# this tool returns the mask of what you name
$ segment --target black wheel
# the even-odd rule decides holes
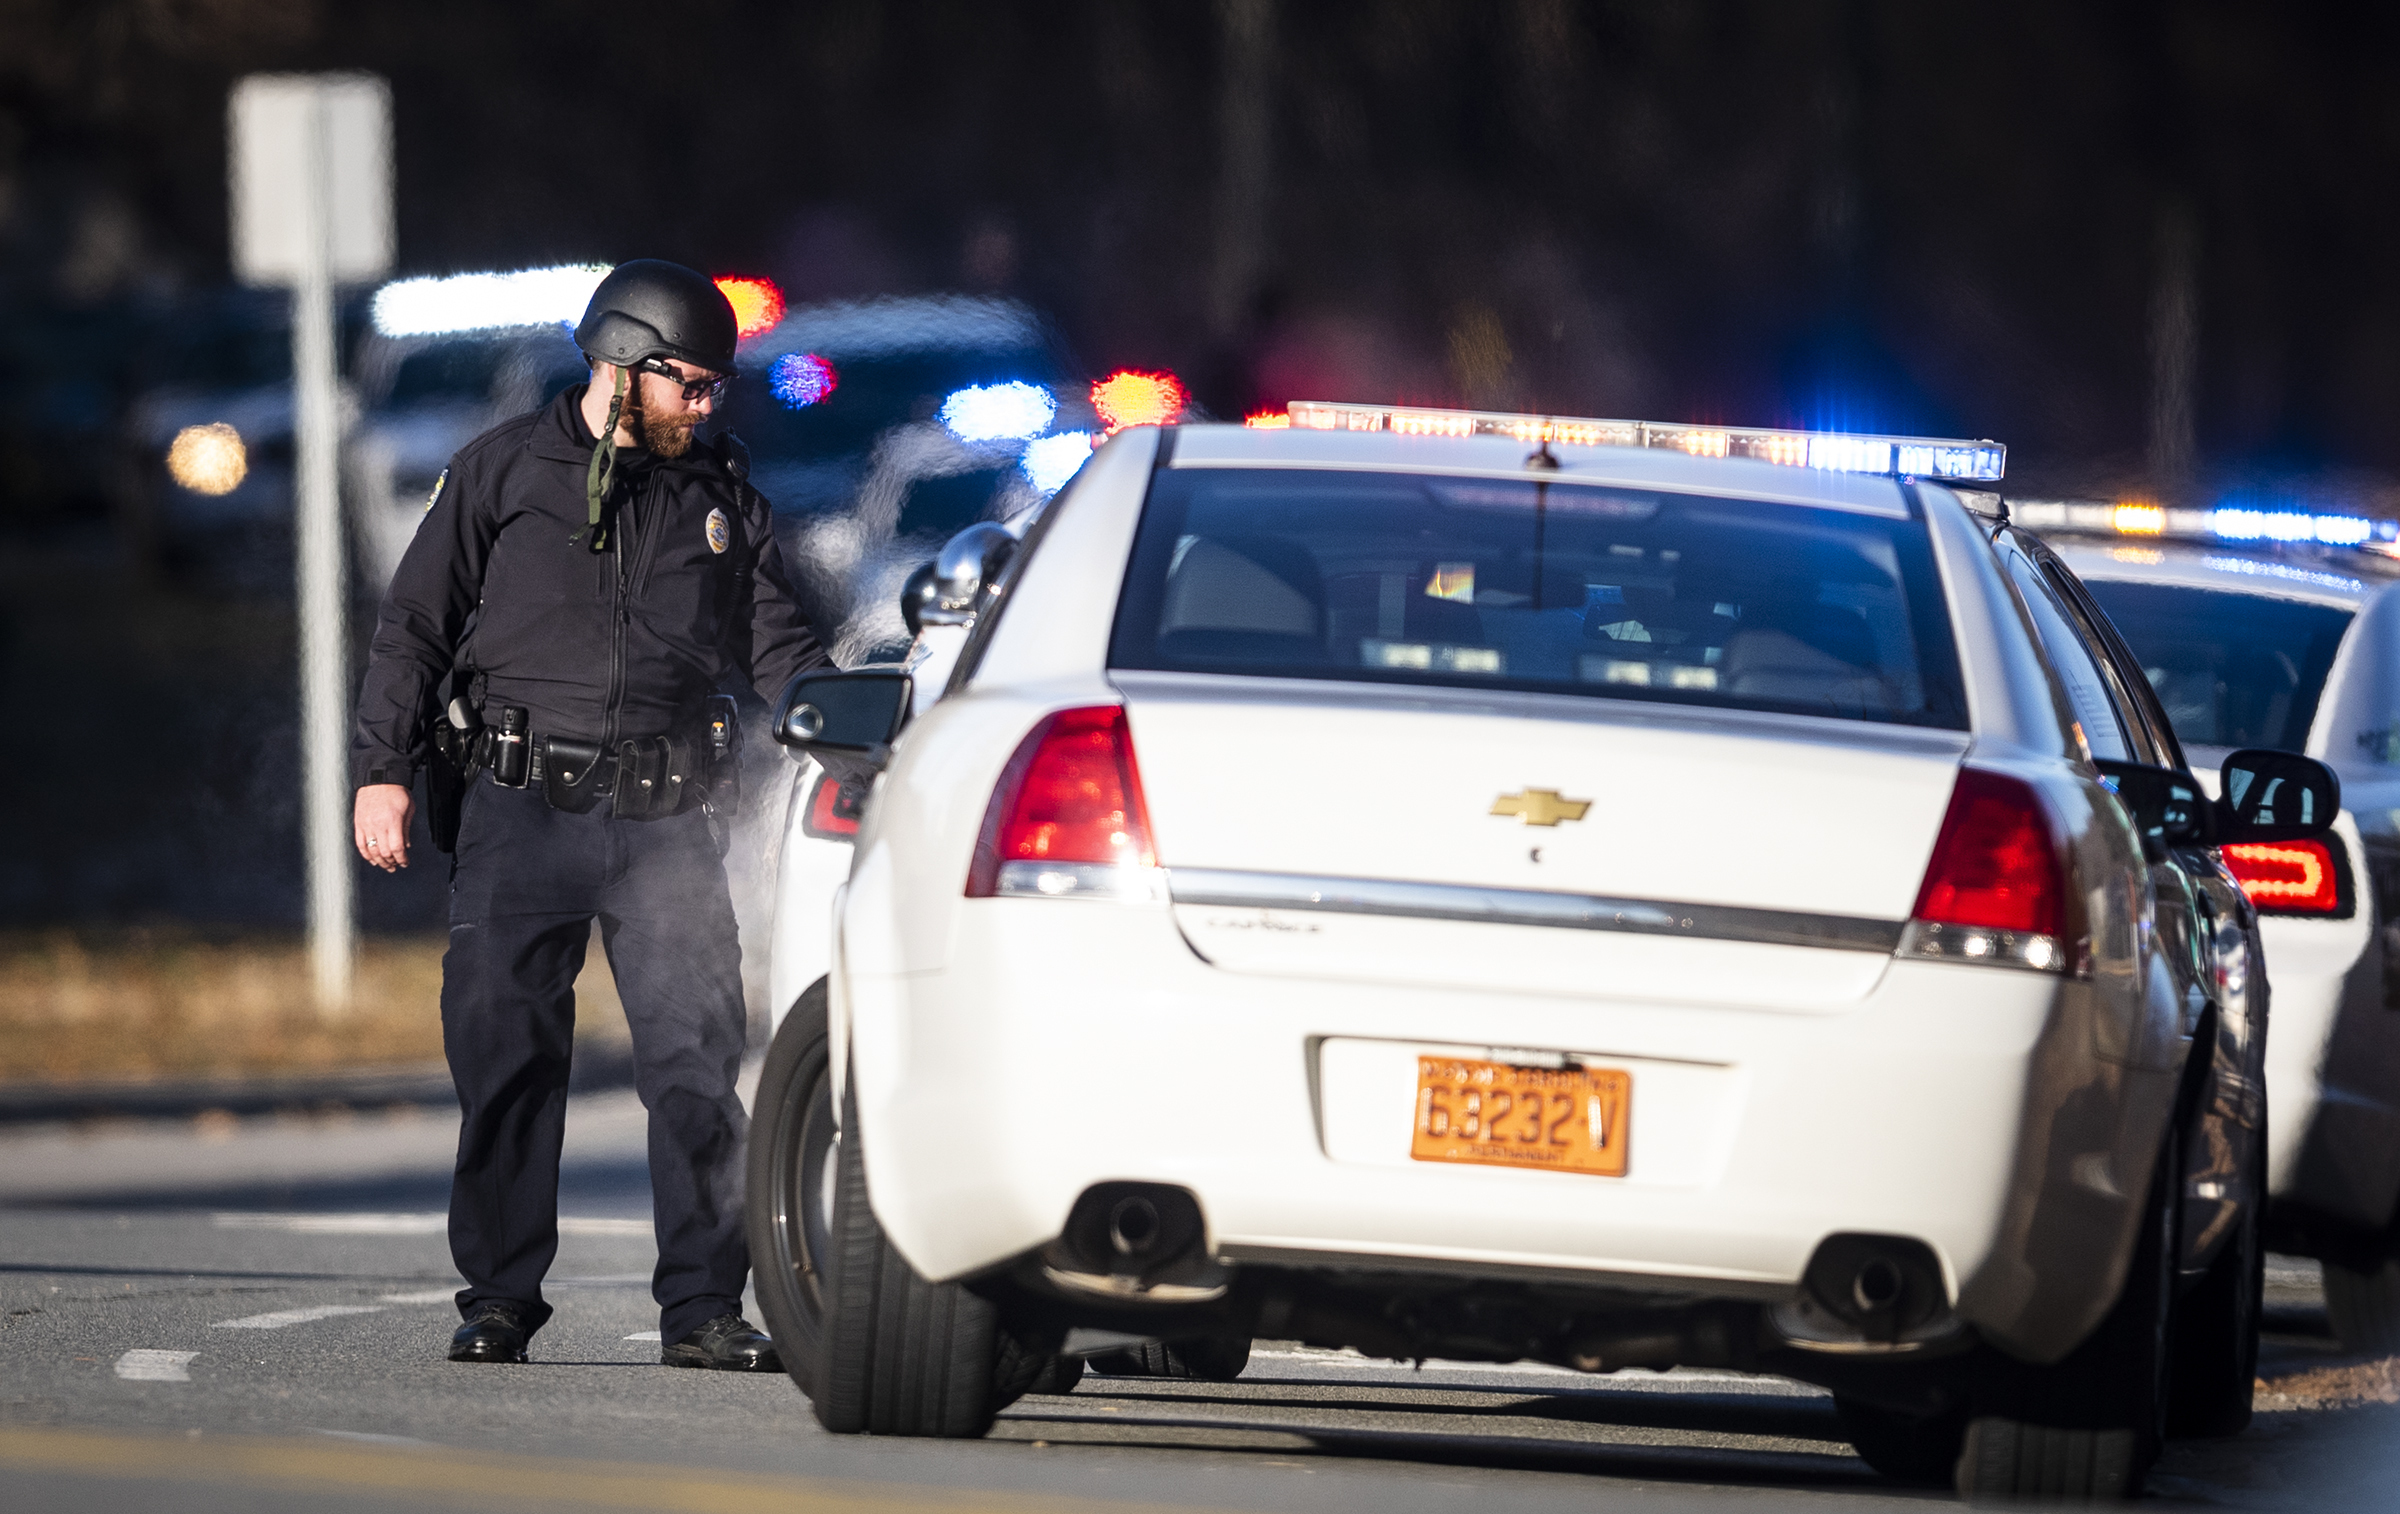
[[[827,1046],[827,986],[822,978],[805,991],[778,1028],[763,1067],[750,1131],[746,1180],[746,1223],[756,1291],[767,1332],[775,1339],[787,1371],[804,1392],[814,1392],[808,1373],[821,1348],[835,1176],[836,1131]]]
[[[2261,1232],[2264,1185],[2264,1132],[2252,1141],[2242,1218],[2199,1283],[2177,1303],[2166,1432],[2175,1437],[2224,1437],[2239,1434],[2251,1422],[2256,1375],[2264,1254]]]
[[[1235,1381],[1247,1365],[1252,1342],[1245,1336],[1207,1336],[1167,1342],[1153,1341],[1134,1348],[1098,1354],[1088,1359],[1091,1370],[1105,1376],[1144,1377],[1224,1382]]]
[[[1024,1391],[1029,1395],[1057,1396],[1071,1393],[1085,1375],[1086,1363],[1083,1357],[1061,1355],[1048,1358],[1037,1375]]]
[[[2034,1368],[2017,1365],[1997,1370],[1974,1390],[1975,1406],[1957,1466],[1956,1489],[1969,1500],[2071,1502],[2136,1497],[2165,1437],[2180,1208],[2181,1141],[2172,1125],[2151,1180],[2137,1245],[2117,1303],[2085,1342],[2056,1365]]]
[[[1949,1487],[1953,1484],[1967,1429],[1967,1417],[1963,1408],[1935,1415],[1912,1416],[1837,1394],[1835,1401],[1845,1432],[1862,1459],[1884,1477],[1909,1485]]]
[[[2386,1257],[2376,1269],[2365,1272],[2329,1261],[2323,1264],[2323,1283],[2329,1322],[2344,1350],[2355,1354],[2380,1356],[2400,1354],[2400,1257]]]
[[[962,1438],[983,1436],[1000,1409],[1026,1392],[1052,1356],[1010,1335],[991,1302],[957,1283],[935,1284],[918,1275],[882,1232],[869,1204],[853,1091],[844,1103],[830,1226],[830,1266],[825,1275],[824,1326],[807,1384],[818,1421],[832,1432]]]

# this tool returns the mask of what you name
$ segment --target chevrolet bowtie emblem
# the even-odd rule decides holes
[[[1514,816],[1531,826],[1554,827],[1564,821],[1580,821],[1589,809],[1592,801],[1564,798],[1556,790],[1528,789],[1518,793],[1500,795],[1494,802],[1489,813],[1495,816]]]

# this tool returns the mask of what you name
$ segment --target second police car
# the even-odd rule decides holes
[[[827,768],[794,822],[855,824],[855,856],[834,907],[829,970],[781,1022],[758,1097],[750,1198],[760,1304],[819,1420],[837,1431],[974,1436],[1018,1393],[1072,1383],[1080,1356],[1230,1376],[1255,1336],[1407,1357],[1773,1371],[1830,1387],[1860,1452],[1882,1470],[1983,1496],[2132,1492],[2167,1435],[2230,1433],[2249,1419],[2260,1280],[2265,990],[2253,911],[2216,847],[2321,837],[2340,801],[2332,773],[2295,753],[2230,753],[2226,804],[2204,798],[2137,663],[2055,556],[1941,484],[1997,478],[1997,446],[1300,403],[1287,429],[1136,428],[1102,448],[1019,542],[989,525],[954,540],[923,597],[918,667],[803,676],[782,700],[777,735]]]
[[[2275,998],[2267,1070],[2272,1122],[2268,1235],[2276,1249],[2322,1259],[2329,1320],[2346,1348],[2385,1354],[2400,1351],[2400,925],[2400,648],[2400,568],[2361,517],[2232,507],[2210,512],[2042,502],[2019,507],[2019,517],[2042,528],[2125,637],[2202,773],[2237,746],[2300,751],[2328,763],[2341,777],[2345,808],[2332,831],[2317,839],[2230,847],[2225,855],[2260,909]]]

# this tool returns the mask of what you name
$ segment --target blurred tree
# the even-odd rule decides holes
[[[418,0],[0,0],[0,303],[57,308],[223,277],[223,95],[250,69],[367,67],[397,88],[402,259],[413,272],[650,253],[773,273],[806,295],[969,285],[1019,293],[1053,314],[1092,362],[1178,366],[1219,413],[1288,398],[1287,380],[1437,402],[1484,393],[1563,410],[1976,432],[2008,438],[2029,486],[2340,462],[2400,469],[2400,290],[2386,274],[2400,206],[2369,190],[2400,166],[2400,12],[2134,0],[1944,7],[1889,0],[1162,0],[800,0],[796,3]],[[1504,377],[1460,354],[1506,351]]]

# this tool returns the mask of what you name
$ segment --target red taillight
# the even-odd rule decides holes
[[[1153,867],[1155,859],[1125,712],[1119,705],[1062,710],[1048,717],[1024,739],[1008,765],[990,803],[965,888],[968,897],[993,897],[1003,864],[1019,861]]]
[[[2340,907],[2337,865],[2327,844],[2313,839],[2284,842],[2228,844],[2220,849],[2225,862],[2254,904],[2263,910],[2285,913],[2337,914]]]
[[[803,826],[805,834],[826,839],[853,839],[858,833],[865,794],[862,786],[846,785],[829,774],[820,774],[810,798]]]
[[[2063,886],[2047,814],[2033,788],[2016,779],[1969,767],[1961,770],[1913,914],[1922,922],[2056,937],[2061,929]]]

